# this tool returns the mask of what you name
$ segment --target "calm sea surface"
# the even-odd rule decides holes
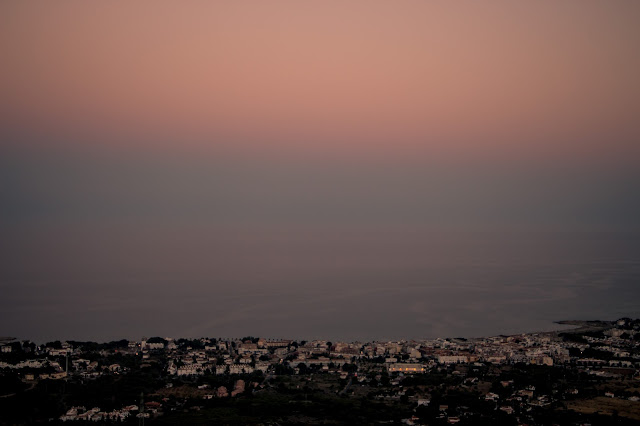
[[[275,230],[149,229],[98,231],[40,230],[13,236],[3,253],[0,287],[0,334],[42,342],[55,339],[108,340],[156,335],[169,337],[190,336],[231,337],[252,336],[357,340],[478,336],[560,329],[552,321],[566,319],[614,319],[624,316],[640,317],[640,235],[620,233],[456,233],[403,230]]]

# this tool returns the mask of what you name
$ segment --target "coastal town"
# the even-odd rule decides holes
[[[447,338],[377,342],[343,342],[320,340],[267,339],[258,337],[193,339],[154,337],[104,343],[69,341],[56,341],[43,344],[10,338],[0,340],[0,425],[37,423],[148,424],[405,424],[409,425],[480,424],[539,425],[546,424],[640,424],[640,320],[625,318],[614,321],[567,321],[573,328],[561,331],[478,338]]]

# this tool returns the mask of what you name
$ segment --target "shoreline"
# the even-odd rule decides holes
[[[575,326],[562,332],[575,333],[596,332],[604,330],[613,327],[616,321],[590,320],[562,320],[560,321],[554,321],[555,324],[571,326]]]
[[[491,334],[480,336],[443,336],[428,338],[424,337],[418,338],[399,337],[390,339],[378,338],[370,340],[347,340],[324,338],[317,336],[310,336],[301,339],[289,337],[285,338],[281,337],[263,337],[269,340],[321,340],[345,342],[351,343],[358,342],[376,342],[399,341],[412,341],[444,339],[455,339],[474,340],[502,336],[506,337],[533,334],[551,334],[558,335],[561,333],[581,333],[602,331],[615,326],[615,321],[595,320],[559,320],[550,322],[553,324],[569,327],[564,329],[538,330],[505,334],[500,333],[491,335]],[[121,338],[123,339],[109,340],[59,339],[48,340],[47,342],[56,341],[92,342],[101,344],[113,342],[120,340],[137,341],[136,339]],[[211,338],[210,336],[184,336],[180,337],[174,337],[174,339],[190,339]],[[213,338],[227,340],[239,340],[241,337],[218,336]],[[2,338],[21,341],[25,339],[13,338]]]

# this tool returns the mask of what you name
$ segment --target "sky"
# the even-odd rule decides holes
[[[454,162],[458,157],[525,161],[523,157],[575,159],[620,159],[637,152],[640,59],[637,22],[640,7],[634,1],[576,1],[521,4],[505,1],[455,3],[406,1],[395,4],[381,1],[315,2],[280,1],[154,2],[87,4],[79,1],[37,2],[3,2],[0,46],[4,62],[1,81],[3,130],[34,137],[46,135],[46,141],[31,141],[35,145],[61,144],[146,150],[165,150],[188,154],[291,155],[438,157]],[[19,143],[8,136],[2,144]]]
[[[601,226],[636,225],[637,202],[627,199],[637,194],[637,159],[640,152],[640,30],[637,25],[640,8],[634,1],[597,2],[585,1],[517,3],[503,1],[479,2],[295,2],[111,2],[99,4],[72,1],[54,2],[3,2],[0,25],[0,52],[4,58],[0,83],[1,141],[9,196],[26,200],[32,207],[9,207],[9,214],[27,217],[45,203],[63,219],[80,213],[85,195],[102,205],[85,214],[98,221],[111,210],[125,209],[122,215],[153,215],[153,209],[171,209],[162,202],[207,210],[207,203],[228,205],[229,216],[260,222],[260,209],[274,203],[290,213],[286,220],[323,220],[325,208],[335,220],[356,215],[399,222],[413,210],[449,209],[466,222],[484,222],[513,197],[527,204],[572,203]],[[571,215],[546,210],[541,221],[567,225]],[[525,225],[534,225],[536,217],[520,217],[508,209],[504,214]],[[285,207],[310,194],[299,212]],[[270,193],[268,201],[253,192]]]
[[[203,1],[5,2],[0,3],[0,214],[2,285],[104,275],[147,277],[170,274],[177,279],[211,274],[205,253],[223,241],[233,247],[257,240],[266,248],[287,246],[280,257],[321,266],[323,257],[289,242],[328,238],[322,253],[343,249],[344,240],[385,245],[414,234],[471,232],[507,236],[511,233],[613,232],[623,236],[640,231],[640,2],[571,0],[561,2],[463,1]],[[260,262],[253,249],[238,249],[227,261],[248,268]],[[371,264],[394,257],[383,250],[367,261]],[[365,263],[352,249],[342,262]],[[166,266],[172,259],[192,265],[193,269]]]

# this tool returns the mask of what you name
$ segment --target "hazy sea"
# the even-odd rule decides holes
[[[442,232],[390,229],[238,229],[195,228],[168,229],[150,226],[142,229],[40,229],[11,236],[3,252],[0,306],[0,334],[42,342],[57,339],[93,340],[138,339],[143,336],[238,337],[250,335],[274,338],[323,339],[354,341],[446,337],[469,337],[560,329],[553,321],[567,319],[614,319],[625,316],[640,317],[640,237],[637,233],[585,232],[544,233],[526,232]]]

